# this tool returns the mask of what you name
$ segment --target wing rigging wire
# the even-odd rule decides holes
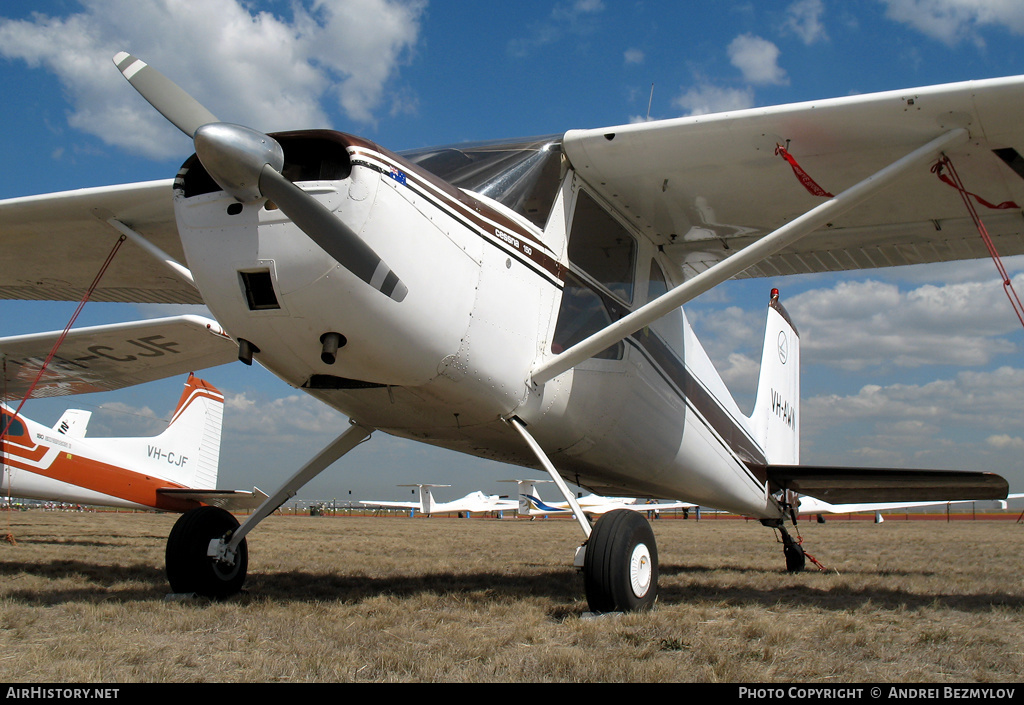
[[[0,423],[0,448],[6,448],[7,431],[19,414],[26,402],[31,396],[35,388],[84,307],[91,297],[123,243],[127,238],[122,234],[116,242],[89,286],[67,324],[53,346],[14,412],[9,416],[6,424]],[[10,503],[12,485],[10,467],[3,463],[8,471],[7,496]],[[7,395],[7,373],[6,356],[4,356],[3,364],[4,382],[4,400]],[[11,543],[16,543],[10,527],[5,539]],[[5,460],[5,455],[0,460]]]
[[[972,199],[989,209],[1005,210],[1021,208],[1011,200],[998,204],[993,204],[966,189],[952,162],[944,153],[931,170],[943,182],[957,190],[993,261],[1001,278],[1003,288],[1018,319],[1024,327],[1024,307],[1008,275],[992,239],[982,221]],[[949,170],[949,176],[943,173],[944,168]]]

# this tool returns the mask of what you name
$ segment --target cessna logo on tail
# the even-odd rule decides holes
[[[778,352],[781,364],[786,364],[788,357],[788,340],[785,331],[780,331],[778,339]]]

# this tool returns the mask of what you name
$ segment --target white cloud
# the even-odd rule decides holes
[[[951,45],[967,39],[983,46],[984,42],[979,33],[981,29],[994,26],[1002,28],[1016,34],[1024,34],[1024,4],[1017,0],[882,0],[887,7],[886,14],[890,19],[907,24],[928,36]]]
[[[988,364],[995,356],[1017,352],[1014,343],[1001,337],[1016,330],[1020,325],[1003,294],[1000,281],[990,279],[982,282],[964,282],[942,286],[927,284],[903,292],[896,284],[877,281],[840,282],[831,288],[808,291],[788,299],[787,308],[799,325],[804,363],[821,364],[846,370],[861,370],[874,367],[915,367],[938,364],[973,366]],[[1018,290],[1024,290],[1024,276],[1018,276],[1014,283]]]
[[[632,47],[624,52],[624,59],[626,64],[642,64],[645,59],[645,55],[643,51]]]
[[[84,11],[64,17],[33,16],[31,20],[0,20],[0,55],[49,70],[58,76],[72,105],[69,124],[119,147],[153,157],[167,157],[189,149],[186,141],[128,87],[110,59],[120,49],[137,55],[183,87],[221,119],[243,123],[264,131],[330,126],[324,102],[335,101],[349,118],[369,125],[386,101],[385,88],[417,41],[425,0],[314,0],[311,10],[295,3],[290,22],[267,12],[254,12],[241,0],[208,0],[202,3],[146,0],[83,0]]]
[[[247,442],[255,436],[266,442],[285,443],[296,439],[325,434],[335,434],[344,428],[344,417],[338,412],[309,395],[295,394],[277,398],[250,397],[244,393],[225,395],[225,428],[237,442],[240,438]]]
[[[749,34],[745,34],[737,37],[730,43],[727,50],[731,63],[742,72],[745,82],[756,85],[766,84],[777,85],[787,85],[788,81],[785,71],[778,66],[779,49],[775,44],[760,37]]]
[[[824,11],[822,0],[798,0],[787,8],[784,29],[793,32],[807,45],[828,40],[828,36],[821,18]]]
[[[1024,430],[1024,400],[1018,392],[1024,382],[1024,370],[1007,367],[987,372],[962,372],[950,379],[942,379],[919,385],[896,384],[888,386],[868,385],[852,395],[826,395],[804,399],[801,410],[804,453],[802,462],[840,465],[859,464],[927,467],[994,471],[1006,477],[1014,487],[1024,483],[1023,441],[1021,435]]]
[[[752,107],[754,103],[753,90],[749,87],[740,89],[724,88],[707,84],[701,84],[688,89],[680,95],[673,99],[672,105],[683,110],[685,115],[699,115],[738,110]]]
[[[986,441],[989,445],[999,449],[1007,449],[1017,451],[1024,451],[1024,439],[1018,436],[1012,436],[1005,434],[989,436]]]
[[[511,55],[521,58],[527,57],[534,51],[544,46],[558,42],[566,33],[584,35],[594,31],[594,17],[605,10],[603,0],[574,0],[570,2],[561,2],[556,4],[547,18],[543,21],[532,24],[528,36],[512,39],[508,45],[508,50]]]
[[[1024,429],[1024,398],[1018,393],[1024,383],[1024,370],[1006,366],[992,371],[964,371],[949,379],[941,379],[919,385],[897,384],[886,386],[866,385],[853,395],[826,395],[805,399],[802,414],[805,428],[821,428],[844,422],[864,419],[894,434],[905,433],[912,428],[919,433],[928,433],[946,424],[954,423],[972,427],[1006,431]]]

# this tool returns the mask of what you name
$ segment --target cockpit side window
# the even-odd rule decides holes
[[[580,279],[571,273],[566,275],[562,298],[551,348],[552,353],[558,354],[578,343],[609,325],[613,320],[602,297]],[[623,344],[618,342],[593,357],[601,359],[623,359]]]
[[[648,287],[647,301],[648,303],[658,298],[668,292],[669,288],[666,278],[661,268],[653,258],[651,263]]]
[[[22,422],[18,419],[7,413],[3,413],[0,417],[0,432],[5,436],[15,437],[16,436],[25,436],[26,430]]]
[[[633,298],[635,265],[637,246],[636,241],[620,223],[603,209],[595,200],[583,190],[578,195],[569,238],[568,249],[569,260],[625,302],[630,303]]]

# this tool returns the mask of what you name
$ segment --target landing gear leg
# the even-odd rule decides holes
[[[525,423],[514,417],[510,422],[521,435],[560,490],[571,508],[587,539],[577,552],[574,564],[583,570],[588,604],[592,612],[636,611],[650,609],[657,598],[658,586],[658,559],[655,539],[649,523],[639,512],[628,510],[614,510],[605,514],[592,528],[576,500],[543,450],[526,429]]]
[[[247,564],[247,548],[245,537],[258,523],[271,514],[310,480],[371,435],[373,429],[353,422],[351,426],[297,471],[289,480],[270,496],[240,525],[231,514],[219,508],[204,506],[184,514],[173,527],[167,544],[166,559],[167,575],[173,592],[193,592],[202,596],[223,599],[239,592],[246,576]]]

